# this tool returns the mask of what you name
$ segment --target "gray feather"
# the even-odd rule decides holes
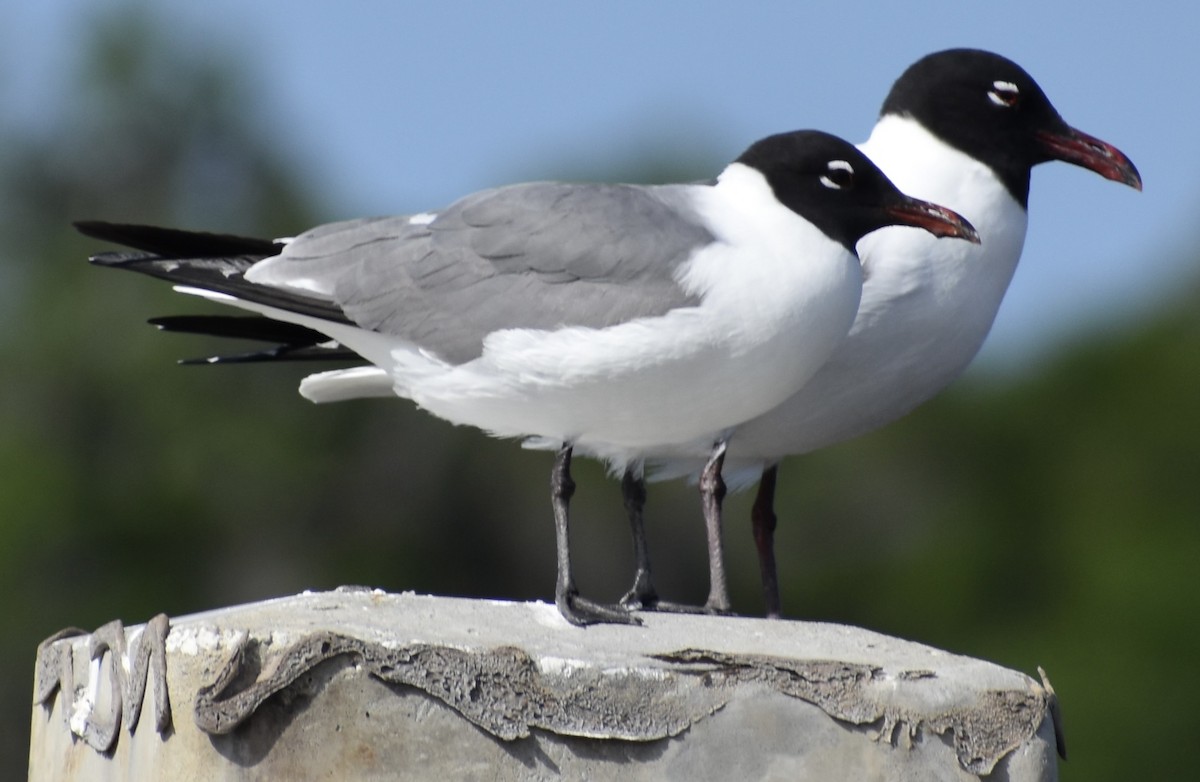
[[[413,341],[455,364],[480,356],[483,338],[492,331],[508,328],[551,329],[566,326],[602,327],[698,304],[698,299],[682,290],[675,280],[676,269],[698,248],[714,240],[693,209],[689,194],[697,185],[637,186],[536,183],[480,192],[459,200],[426,225],[410,223],[408,216],[356,220],[322,226],[295,238],[284,250],[288,279],[314,279],[356,325]]]

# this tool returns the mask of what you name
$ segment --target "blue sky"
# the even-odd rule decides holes
[[[1003,53],[1030,70],[1070,124],[1117,145],[1139,165],[1147,189],[1141,194],[1063,164],[1042,166],[1034,173],[1030,230],[1022,263],[982,357],[990,366],[1018,365],[1084,328],[1123,322],[1187,283],[1200,281],[1195,262],[1200,166],[1200,49],[1195,43],[1200,13],[1187,5],[1120,2],[940,2],[885,4],[862,2],[548,2],[379,2],[299,3],[280,0],[166,0],[148,3],[164,22],[247,65],[282,143],[322,187],[329,218],[422,210],[486,186],[557,175],[588,177],[655,157],[702,161],[713,174],[756,138],[782,130],[813,126],[859,141],[867,137],[887,88],[904,67],[925,53],[953,46],[975,46]],[[41,0],[0,10],[0,83],[12,119],[37,126],[41,108],[62,84],[80,37],[107,0]]]

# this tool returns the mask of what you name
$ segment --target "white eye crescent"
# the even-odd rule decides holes
[[[993,81],[993,89],[988,92],[988,99],[997,106],[1010,108],[1015,106],[1019,102],[1020,96],[1019,89],[1014,83],[1001,80]]]
[[[827,163],[827,173],[820,177],[820,182],[828,188],[838,190],[850,187],[853,183],[854,169],[846,160],[834,160]]]

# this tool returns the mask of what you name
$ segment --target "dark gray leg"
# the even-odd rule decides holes
[[[752,529],[758,554],[763,591],[767,618],[776,619],[781,618],[781,603],[774,547],[774,535],[777,524],[777,518],[773,506],[779,465],[775,464],[764,470],[760,480],[756,497],[752,509]]]
[[[635,579],[632,587],[621,600],[621,604],[630,609],[653,609],[660,601],[653,585],[643,517],[643,510],[646,500],[646,490],[644,478],[631,468],[627,468],[622,479],[622,494],[625,508],[631,527],[635,561]]]
[[[722,441],[716,444],[700,478],[699,487],[701,492],[707,535],[710,572],[710,591],[704,610],[714,613],[730,613],[730,602],[725,574],[722,535],[722,503],[727,490],[721,474],[727,444]]]
[[[601,606],[579,596],[572,575],[569,545],[569,504],[576,486],[570,474],[572,448],[565,444],[556,454],[551,478],[552,504],[556,529],[557,574],[555,594],[555,602],[562,616],[573,624],[581,626],[598,623],[640,624],[638,620],[623,609]]]
[[[636,570],[634,584],[621,601],[621,605],[630,610],[654,611],[673,613],[706,613],[706,607],[669,602],[660,599],[653,584],[645,533],[643,510],[646,499],[645,480],[628,469],[622,479],[622,493],[632,532]]]

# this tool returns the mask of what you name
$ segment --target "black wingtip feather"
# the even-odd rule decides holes
[[[244,273],[260,260],[279,254],[283,242],[148,226],[80,220],[74,226],[86,236],[123,245],[134,249],[99,253],[88,259],[95,265],[138,272],[167,281],[177,286],[198,288],[325,321],[350,323],[343,312],[333,302],[283,289],[259,285],[244,280]],[[192,360],[183,363],[244,363],[249,361],[304,360],[359,360],[358,356],[316,331],[305,327],[261,317],[205,316],[155,318],[151,322],[163,330],[205,334],[277,343],[274,347],[238,355]]]
[[[205,255],[177,257],[145,252],[118,252],[99,253],[88,260],[96,265],[133,271],[167,281],[177,286],[194,287],[225,294],[244,300],[333,322],[349,323],[344,313],[331,302],[281,289],[257,285],[244,280],[243,275],[260,257],[245,254],[217,256]]]
[[[327,336],[306,327],[257,316],[186,315],[151,318],[148,322],[164,331],[278,343],[272,347],[242,353],[183,360],[179,363],[190,365],[268,362],[273,361],[361,361],[360,357],[352,351],[331,340]]]
[[[85,236],[121,245],[167,258],[182,258],[236,256],[240,255],[266,257],[278,254],[283,244],[277,241],[231,235],[131,224],[85,220],[74,222],[74,227]]]
[[[314,347],[300,348],[284,345],[280,345],[267,349],[236,354],[224,354],[200,358],[182,359],[177,362],[181,365],[215,365],[277,362],[332,361],[348,361],[361,363],[361,358],[352,352],[344,349],[336,350]]]
[[[163,256],[139,251],[107,251],[88,256],[89,263],[103,267],[118,268],[132,266],[138,262],[150,260],[161,259]]]
[[[330,342],[328,337],[312,329],[299,325],[258,316],[204,315],[157,316],[147,322],[164,331],[243,339],[292,345],[312,345]]]

